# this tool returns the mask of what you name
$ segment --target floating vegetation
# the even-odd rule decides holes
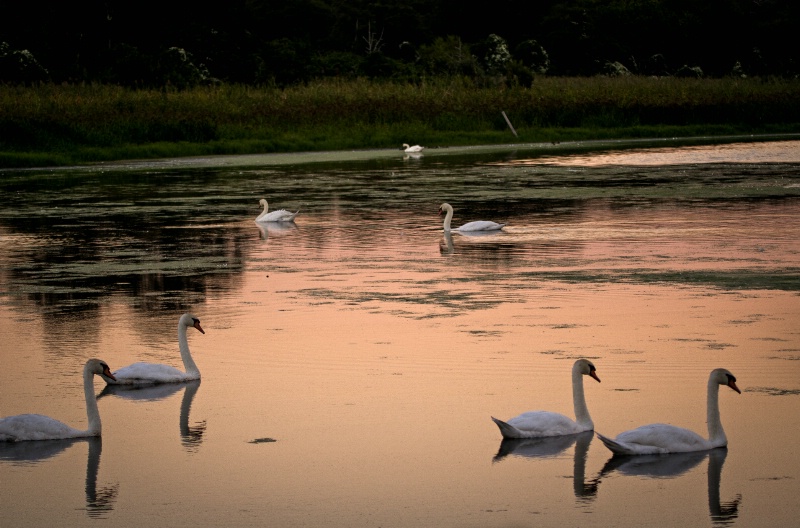
[[[272,438],[266,437],[262,438],[258,438],[250,441],[247,443],[255,444],[268,443],[272,443],[277,441],[278,440]]]
[[[753,387],[746,389],[746,392],[756,392],[765,394],[773,396],[800,395],[800,389],[783,389],[771,387]]]

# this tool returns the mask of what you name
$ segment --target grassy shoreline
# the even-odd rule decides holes
[[[136,90],[104,85],[43,85],[31,87],[0,86],[0,167],[56,166],[99,161],[212,155],[397,148],[404,142],[419,143],[427,147],[613,139],[800,133],[800,80],[772,79],[698,79],[619,77],[589,78],[538,78],[531,88],[477,88],[460,80],[438,81],[418,85],[332,80],[284,89],[225,86],[178,91]],[[519,136],[513,136],[500,112],[505,111]]]

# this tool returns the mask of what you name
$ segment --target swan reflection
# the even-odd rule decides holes
[[[440,254],[445,255],[445,254],[449,255],[454,253],[454,246],[451,232],[444,232],[444,236],[443,241],[440,241]]]
[[[288,222],[255,223],[259,231],[259,235],[262,240],[266,241],[270,235],[278,235],[287,233],[298,229],[297,225],[292,221]]]
[[[39,463],[57,456],[74,444],[86,442],[88,446],[87,464],[85,485],[86,514],[93,518],[104,518],[108,512],[112,511],[118,494],[118,484],[98,487],[97,483],[102,449],[102,437],[88,437],[59,440],[49,440],[34,442],[0,442],[0,461],[8,461],[14,464],[25,465],[31,465]]]
[[[738,507],[741,501],[741,495],[737,494],[733,500],[722,502],[720,496],[720,485],[722,468],[727,456],[727,448],[723,447],[707,451],[666,454],[623,456],[612,456],[600,471],[600,479],[614,470],[624,475],[654,478],[676,478],[688,472],[697,466],[707,457],[708,461],[708,496],[709,514],[713,523],[718,526],[731,524],[738,516]]]
[[[205,420],[190,426],[189,418],[192,402],[199,388],[200,380],[183,383],[176,383],[148,386],[112,385],[107,385],[97,399],[110,395],[114,395],[132,401],[157,401],[170,397],[181,389],[184,389],[179,418],[179,426],[182,446],[188,451],[193,452],[198,450],[202,442],[207,425]]]
[[[468,242],[460,245],[460,252],[473,251],[482,251],[490,249],[496,251],[499,246],[500,241],[506,242],[507,235],[500,231],[476,231],[472,232],[468,231],[463,232],[455,231],[462,237],[469,240]],[[452,232],[445,231],[439,245],[441,255],[450,255],[455,253],[455,247]]]
[[[516,456],[526,458],[544,458],[555,457],[575,445],[573,464],[573,489],[576,498],[582,501],[590,501],[596,497],[600,479],[594,479],[588,482],[585,478],[586,463],[590,444],[594,436],[592,430],[577,434],[549,437],[514,439],[503,439],[497,453],[493,458],[493,462],[499,462],[509,456]]]

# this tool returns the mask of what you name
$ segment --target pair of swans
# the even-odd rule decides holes
[[[480,232],[499,231],[506,225],[491,221],[473,221],[465,224],[452,230],[462,232]],[[451,231],[451,223],[453,215],[453,209],[451,205],[447,203],[442,203],[439,208],[439,215],[445,213],[445,217],[443,225],[444,232],[448,233]]]
[[[597,433],[598,438],[615,454],[628,455],[680,453],[706,450],[727,446],[727,438],[721,423],[719,409],[719,386],[724,385],[741,394],[736,384],[736,379],[727,369],[715,369],[710,373],[707,391],[707,408],[708,440],[690,430],[666,424],[651,424],[621,433],[614,440]],[[493,421],[497,424],[504,438],[534,438],[575,434],[593,430],[594,426],[586,405],[583,387],[583,376],[588,375],[599,382],[594,365],[586,359],[579,359],[574,364],[572,370],[573,405],[576,419],[574,420],[560,414],[546,411],[534,411],[524,413],[505,422],[492,417]]]
[[[299,210],[293,213],[284,209],[281,209],[270,212],[268,210],[268,203],[266,199],[260,199],[259,202],[263,209],[262,213],[255,219],[255,222],[260,223],[285,222],[293,222],[295,218],[299,213]]]
[[[107,363],[98,359],[91,359],[86,362],[83,370],[84,392],[89,428],[85,430],[76,429],[53,418],[37,414],[25,414],[7,417],[0,419],[0,440],[13,442],[22,441],[53,440],[101,436],[101,423],[93,381],[95,375],[100,376],[108,384],[131,385],[151,385],[163,383],[177,383],[200,379],[200,373],[190,354],[186,332],[190,326],[205,334],[199,320],[191,314],[185,314],[179,319],[178,330],[179,348],[186,372],[167,365],[144,363],[136,363],[112,373]]]

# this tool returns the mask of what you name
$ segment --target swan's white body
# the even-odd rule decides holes
[[[85,430],[80,430],[69,426],[55,419],[40,414],[26,414],[7,417],[0,419],[0,441],[22,441],[55,440],[96,436],[101,436],[101,422],[97,403],[94,391],[93,376],[102,374],[114,379],[106,362],[96,359],[91,359],[86,362],[83,370],[84,390],[89,428]]]
[[[268,213],[268,203],[266,199],[262,199],[258,202],[263,206],[263,212],[254,220],[259,223],[280,222],[293,222],[295,218],[299,213],[299,210],[293,213],[284,209],[276,210]]]
[[[465,224],[452,230],[464,232],[489,231],[494,231],[501,230],[505,224],[501,224],[491,221],[473,221]],[[439,214],[446,213],[443,225],[443,228],[446,233],[451,231],[451,225],[453,213],[453,207],[446,203],[443,203],[439,208]]]
[[[583,387],[583,376],[588,375],[600,382],[593,364],[585,359],[579,359],[573,364],[572,371],[573,405],[576,419],[573,420],[561,414],[547,411],[532,411],[524,413],[511,419],[506,422],[492,417],[493,421],[497,424],[504,438],[531,438],[570,435],[593,430],[594,426],[586,405]]]
[[[419,145],[410,146],[409,144],[405,143],[403,144],[404,150],[404,152],[409,153],[418,153],[423,151],[425,147],[423,147]]]
[[[200,373],[190,353],[187,338],[187,328],[194,327],[202,333],[205,333],[196,317],[187,313],[180,318],[178,325],[178,337],[180,353],[184,366],[185,372],[168,365],[139,362],[122,368],[114,372],[114,377],[110,378],[103,377],[108,384],[131,385],[149,385],[165,383],[175,383],[191,381],[200,379]]]
[[[726,385],[738,393],[742,393],[736,385],[736,378],[728,371],[724,369],[715,369],[710,373],[707,389],[707,422],[709,438],[707,439],[690,430],[667,424],[655,424],[645,425],[619,434],[614,440],[597,433],[598,438],[615,454],[627,455],[681,453],[709,450],[727,445],[727,438],[721,423],[719,408],[719,385]]]

